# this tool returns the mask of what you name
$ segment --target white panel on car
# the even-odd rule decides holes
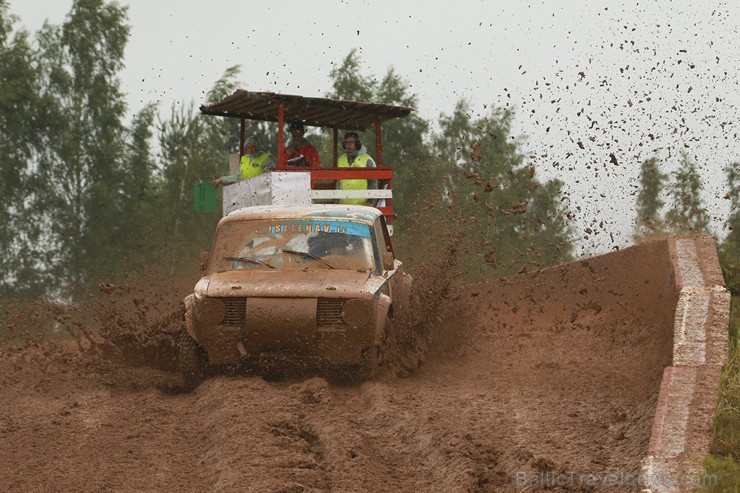
[[[243,180],[237,183],[225,186],[223,190],[223,211],[224,215],[241,208],[262,205],[309,205],[311,201],[310,172],[288,172],[272,171],[247,180]]]

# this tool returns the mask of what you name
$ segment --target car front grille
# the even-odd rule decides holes
[[[239,326],[246,326],[246,297],[230,297],[228,298],[221,298],[221,301],[225,304],[226,312],[223,322],[224,325]]]
[[[319,298],[317,301],[317,309],[316,318],[317,326],[335,325],[344,323],[341,316],[343,303],[347,300],[342,299],[324,298]]]
[[[317,326],[343,325],[342,313],[342,309],[345,299],[323,298],[317,299],[316,320]],[[243,297],[225,297],[220,299],[223,303],[225,307],[225,316],[222,324],[232,326],[246,326],[246,320],[247,298]]]

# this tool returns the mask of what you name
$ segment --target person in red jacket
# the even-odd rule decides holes
[[[312,168],[316,168],[320,167],[320,158],[316,148],[304,138],[305,129],[302,123],[292,123],[289,128],[291,135],[291,144],[286,146],[281,166],[302,166]]]

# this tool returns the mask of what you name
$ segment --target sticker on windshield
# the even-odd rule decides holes
[[[370,236],[370,230],[368,225],[345,221],[324,221],[297,220],[293,221],[284,221],[266,226],[265,233],[305,233],[316,232],[345,234],[369,238]]]

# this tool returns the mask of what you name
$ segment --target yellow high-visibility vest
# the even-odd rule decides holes
[[[350,165],[346,154],[342,154],[339,158],[337,164],[338,167],[344,167],[363,168],[367,167],[367,161],[372,158],[367,154],[361,154],[356,157]],[[368,190],[368,181],[365,179],[347,179],[339,181],[339,189],[344,190]],[[342,204],[348,204],[361,205],[365,203],[367,199],[361,198],[345,198],[338,201]]]
[[[263,151],[253,158],[248,154],[243,155],[240,162],[240,175],[241,179],[250,179],[263,173],[263,164],[271,154]]]

